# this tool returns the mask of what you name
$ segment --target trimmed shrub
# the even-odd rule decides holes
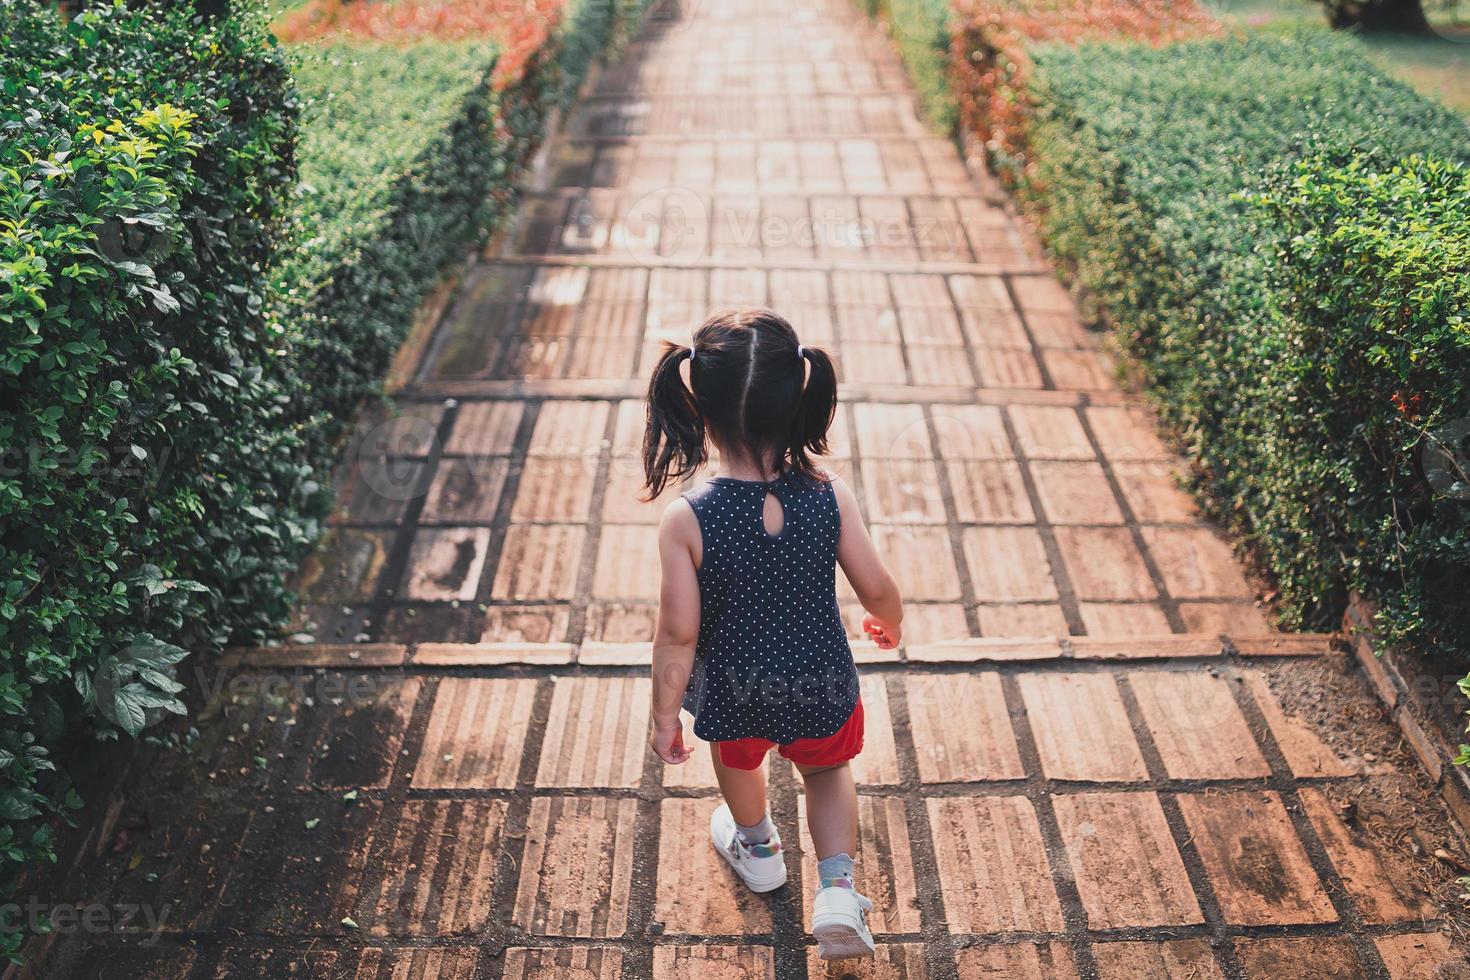
[[[868,17],[881,18],[887,22],[892,39],[907,70],[918,91],[923,108],[930,122],[940,131],[950,133],[955,129],[956,113],[949,80],[952,13],[950,0],[860,0]]]
[[[1158,44],[1217,34],[1220,25],[1194,0],[1106,0],[1100,3],[1083,3],[1076,0],[959,0],[953,32],[953,83],[960,126],[985,144],[993,168],[1012,184],[1026,164],[1026,131],[1035,108],[1029,82],[1034,68],[1028,49],[1038,44],[1076,44],[1120,40]]]
[[[1281,585],[1281,612],[1294,625],[1335,626],[1347,587],[1358,586],[1390,609],[1395,638],[1425,652],[1451,654],[1463,641],[1464,603],[1434,608],[1434,598],[1464,595],[1470,580],[1463,562],[1465,514],[1426,517],[1423,489],[1404,497],[1415,479],[1393,397],[1413,398],[1426,419],[1470,414],[1462,383],[1446,376],[1464,350],[1435,316],[1455,316],[1449,281],[1456,267],[1394,267],[1411,254],[1431,255],[1429,242],[1411,237],[1413,217],[1443,209],[1443,188],[1419,165],[1409,165],[1400,189],[1424,181],[1421,201],[1394,202],[1391,182],[1338,188],[1364,208],[1363,222],[1325,210],[1347,171],[1324,172],[1320,189],[1304,183],[1296,200],[1278,186],[1257,210],[1240,192],[1256,190],[1263,174],[1342,147],[1373,150],[1381,160],[1425,154],[1460,163],[1470,158],[1470,130],[1462,119],[1372,68],[1353,39],[1306,34],[1188,42],[1161,49],[1117,44],[1034,50],[1032,156],[1022,189],[1055,253],[1108,312],[1122,345],[1145,367],[1161,412],[1199,464],[1199,484],[1221,517],[1240,526]],[[1385,311],[1395,295],[1419,303],[1391,354],[1382,351]],[[1366,284],[1342,272],[1348,254],[1364,270],[1393,280]],[[1372,222],[1406,238],[1367,248]],[[1446,211],[1432,228],[1462,234],[1461,219]],[[1411,557],[1392,552],[1411,539],[1426,553]],[[1334,243],[1292,241],[1314,228]],[[1436,246],[1458,255],[1453,237]],[[1404,374],[1416,358],[1426,373]],[[1324,378],[1302,377],[1311,364]]]
[[[0,433],[6,450],[0,488],[0,876],[10,880],[22,861],[50,857],[49,817],[78,803],[52,754],[66,736],[91,729],[106,737],[138,732],[161,713],[182,711],[172,668],[185,651],[262,629],[287,613],[284,584],[315,528],[297,515],[314,486],[282,413],[294,391],[281,367],[281,328],[270,316],[265,275],[280,231],[283,198],[294,179],[295,98],[285,63],[263,25],[247,17],[199,23],[184,6],[100,7],[67,23],[41,4],[0,4],[0,122],[0,269]]]
[[[1292,593],[1340,597],[1344,584],[1379,598],[1378,625],[1390,638],[1464,657],[1464,638],[1470,634],[1470,473],[1465,472],[1470,432],[1470,169],[1447,161],[1415,157],[1396,163],[1376,155],[1314,155],[1276,173],[1256,198],[1260,238],[1276,241],[1275,305],[1259,356],[1271,406],[1259,406],[1260,428],[1273,431],[1254,481],[1260,497],[1273,503],[1255,510],[1256,534]]]
[[[277,292],[291,304],[292,339],[305,389],[296,406],[299,421],[309,422],[314,456],[325,459],[363,397],[374,390],[428,288],[495,224],[504,203],[491,193],[509,183],[513,162],[497,135],[492,80],[498,48],[482,40],[409,44],[330,44],[303,47],[296,75],[309,107],[299,151],[303,187],[296,206],[298,246],[278,270]]]

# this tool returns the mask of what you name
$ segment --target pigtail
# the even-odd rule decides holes
[[[646,500],[656,498],[671,481],[680,480],[703,465],[706,459],[704,423],[693,394],[680,375],[680,362],[689,359],[693,371],[693,348],[667,343],[650,381],[646,403],[646,426],[642,450],[645,479]]]
[[[793,421],[789,452],[795,469],[810,473],[814,468],[809,455],[823,456],[828,452],[827,434],[835,414],[837,403],[837,379],[834,364],[829,354],[820,348],[800,347],[799,353],[811,367]]]

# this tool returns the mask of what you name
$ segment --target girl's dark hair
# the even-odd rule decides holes
[[[712,314],[695,331],[691,347],[666,342],[649,384],[643,454],[646,489],[651,500],[671,482],[685,478],[706,463],[708,436],[762,461],[774,456],[777,467],[821,480],[811,456],[827,453],[827,433],[837,405],[837,383],[833,360],[823,349],[802,346],[793,327],[780,315],[768,309],[729,309]],[[681,379],[680,363],[689,359],[691,388]]]

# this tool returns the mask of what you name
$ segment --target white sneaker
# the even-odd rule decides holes
[[[710,825],[712,844],[753,892],[764,893],[780,888],[787,882],[787,872],[779,836],[774,830],[769,844],[746,845],[739,838],[734,820],[727,804],[721,804],[712,815]]]
[[[873,909],[873,902],[853,889],[844,887],[828,887],[817,890],[813,908],[812,933],[818,944],[819,957],[823,960],[833,960],[872,956],[875,948],[874,941],[865,919],[865,914]]]

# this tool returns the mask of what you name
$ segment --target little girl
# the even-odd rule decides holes
[[[781,843],[768,813],[763,761],[773,747],[796,766],[804,781],[809,829],[819,863],[812,929],[824,960],[870,955],[875,947],[864,917],[873,904],[855,890],[853,879],[857,837],[857,798],[848,764],[863,748],[863,716],[855,667],[835,593],[835,566],[839,563],[867,612],[863,629],[885,650],[901,642],[902,597],[869,538],[853,493],[844,482],[818,469],[811,456],[824,454],[837,399],[834,365],[825,351],[801,345],[791,324],[773,311],[758,309],[715,313],[696,330],[690,347],[667,344],[650,383],[643,454],[649,497],[705,465],[710,442],[719,453],[719,475],[669,504],[660,524],[661,597],[653,653],[653,750],[671,766],[688,760],[679,714],[681,704],[695,717],[694,734],[708,741],[724,803],[711,815],[712,844],[754,892],[779,889],[788,878]],[[681,378],[680,365],[689,362],[689,387]]]

